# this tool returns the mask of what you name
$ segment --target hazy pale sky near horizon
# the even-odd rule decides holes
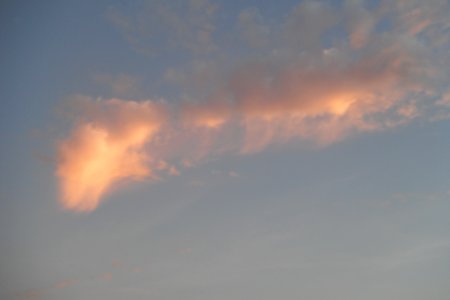
[[[450,299],[450,4],[448,0],[248,1],[179,0],[171,1],[5,1],[0,4],[1,193],[0,206],[0,299],[168,299],[286,299],[399,300]]]

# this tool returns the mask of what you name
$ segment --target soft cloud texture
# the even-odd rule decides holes
[[[106,13],[106,17],[119,29],[135,50],[141,53],[150,54],[154,55],[160,52],[180,48],[197,53],[207,53],[216,49],[213,39],[215,28],[213,20],[214,20],[217,6],[204,0],[176,1],[152,1],[142,2],[138,9],[129,14],[114,8],[110,8]]]
[[[57,175],[60,179],[61,189],[61,202],[64,208],[79,211],[89,211],[97,207],[100,198],[113,183],[122,178],[130,177],[136,179],[152,176],[152,171],[146,166],[152,159],[143,149],[144,145],[154,136],[163,121],[158,104],[149,102],[140,103],[132,101],[124,101],[113,99],[106,101],[93,101],[83,102],[89,115],[76,126],[68,139],[62,141],[58,144],[59,160],[57,171]]]
[[[87,117],[80,118],[69,137],[58,143],[59,161],[57,173],[61,183],[61,202],[65,208],[78,211],[91,211],[99,205],[101,198],[115,182],[125,178],[159,178],[164,175],[180,175],[180,168],[223,153],[255,153],[275,143],[282,144],[294,139],[307,140],[324,145],[337,141],[351,134],[378,131],[406,124],[419,117],[442,112],[448,102],[445,87],[448,83],[448,51],[450,23],[447,1],[382,1],[375,7],[369,7],[367,2],[354,0],[337,7],[325,1],[304,1],[294,8],[276,25],[264,23],[264,17],[258,10],[250,8],[240,12],[237,17],[238,37],[257,49],[249,59],[233,59],[219,51],[217,62],[195,60],[184,69],[169,68],[164,76],[171,82],[187,88],[181,102],[144,100],[136,101],[113,99],[109,100],[86,98],[84,105],[88,112]],[[183,49],[211,51],[217,43],[212,40],[213,16],[218,8],[205,1],[191,1],[187,7],[188,14],[182,17],[174,6],[157,5],[156,13],[162,24],[167,24],[169,40]],[[111,10],[108,17],[136,44],[136,34],[145,34],[147,27],[140,11],[136,20]],[[220,61],[224,57],[232,63],[225,67]],[[189,86],[196,92],[189,95]],[[329,37],[333,30],[335,38]],[[189,43],[184,38],[191,36]]]

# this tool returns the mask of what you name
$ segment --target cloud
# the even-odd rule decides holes
[[[168,172],[168,173],[173,176],[179,176],[180,174],[180,173],[176,167],[175,166],[171,166]]]
[[[57,171],[61,188],[61,202],[64,208],[79,211],[92,211],[99,205],[104,194],[122,179],[158,179],[168,175],[179,175],[181,167],[191,167],[201,161],[227,153],[249,154],[260,151],[273,144],[285,144],[293,140],[309,141],[321,145],[327,145],[354,134],[384,130],[407,124],[417,118],[433,119],[433,113],[442,116],[448,111],[449,45],[450,16],[447,2],[438,0],[425,3],[418,1],[381,1],[379,5],[369,8],[368,2],[354,0],[337,7],[325,1],[305,1],[293,8],[277,26],[265,24],[261,13],[255,9],[246,9],[238,14],[236,27],[249,43],[259,47],[248,60],[227,58],[225,67],[218,63],[195,61],[185,70],[169,69],[165,76],[184,87],[191,85],[196,93],[190,95],[187,87],[178,101],[169,101],[110,99],[94,99],[87,97],[83,103],[84,110],[69,136],[58,143],[59,157]],[[191,1],[188,10],[193,13],[202,11],[205,19],[198,24],[174,12],[172,7],[156,5],[156,11],[176,36],[194,23],[196,31],[210,21],[215,8],[205,1]],[[281,30],[279,35],[270,34],[275,29]],[[120,26],[128,27],[129,19]],[[185,50],[186,44],[180,45]]]
[[[242,176],[238,173],[234,171],[229,171],[228,174],[230,177],[236,177],[234,178],[240,177]]]
[[[108,272],[105,273],[100,276],[99,275],[99,279],[105,281],[109,281],[111,280],[113,276],[112,273]]]
[[[115,99],[105,101],[89,100],[83,102],[87,116],[76,125],[70,136],[58,143],[58,165],[56,173],[60,180],[60,188],[61,192],[60,201],[64,208],[79,211],[91,211],[99,205],[100,198],[110,187],[114,183],[123,178],[142,179],[153,175],[147,164],[152,162],[152,157],[142,150],[146,143],[152,139],[163,121],[164,115],[158,103],[148,102],[140,103],[132,101],[123,101]]]
[[[347,1],[344,8],[346,20],[346,26],[349,33],[349,42],[351,47],[357,49],[365,47],[369,42],[372,35],[374,31],[376,23],[376,16],[368,10],[365,6],[363,1],[357,0],[352,1]]]
[[[324,1],[302,1],[300,4],[293,8],[284,21],[283,32],[283,43],[286,43],[290,47],[310,51],[316,51],[321,49],[321,42],[322,34],[337,24],[339,15],[336,13],[331,5]]]
[[[446,92],[442,95],[442,97],[437,103],[438,105],[447,106],[445,107],[450,107],[450,90]]]
[[[120,74],[116,76],[109,74],[98,74],[94,76],[94,81],[101,84],[108,86],[111,90],[113,96],[122,97],[133,97],[139,94],[139,88],[140,80],[130,75],[124,74]]]
[[[111,6],[106,13],[106,17],[123,35],[137,52],[149,54],[157,54],[179,48],[190,51],[194,53],[207,53],[215,50],[216,46],[214,42],[213,36],[215,29],[213,21],[217,10],[217,6],[205,0],[197,0],[183,1],[178,0],[169,2],[161,1],[150,1],[141,3],[126,13]]]
[[[16,294],[17,298],[22,299],[41,299],[46,295],[51,292],[55,290],[65,289],[65,288],[69,287],[78,283],[78,280],[69,279],[57,282],[51,286],[50,287],[46,287],[30,289],[20,292]]]
[[[249,8],[240,12],[238,16],[238,29],[241,34],[242,39],[246,42],[252,47],[263,47],[267,46],[270,32],[270,30],[268,26],[264,24],[262,16],[257,8]]]
[[[450,248],[450,241],[447,239],[441,239],[443,240],[429,241],[424,241],[421,243],[402,250],[400,251],[398,250],[389,254],[384,257],[380,257],[370,260],[373,265],[381,268],[391,270],[416,264],[426,261],[435,259],[447,253]]]
[[[122,261],[116,260],[111,263],[111,267],[116,270],[107,271],[103,272],[98,275],[94,276],[86,276],[82,279],[68,279],[59,281],[49,286],[29,289],[16,293],[16,297],[19,299],[46,299],[51,294],[58,290],[62,290],[73,286],[82,285],[86,283],[91,283],[96,284],[102,281],[111,281],[115,275],[120,274],[125,274],[139,273],[143,271],[142,267],[126,265]]]

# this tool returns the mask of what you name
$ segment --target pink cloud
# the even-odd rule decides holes
[[[86,107],[91,115],[77,124],[68,138],[58,142],[59,161],[56,173],[60,180],[60,187],[61,193],[60,202],[64,208],[79,211],[91,211],[97,207],[103,194],[110,188],[112,184],[123,178],[141,179],[152,176],[152,170],[146,165],[153,160],[143,149],[146,143],[154,137],[163,121],[161,111],[158,104],[150,102],[139,103],[132,101],[125,101],[113,99],[105,101],[85,101]]]
[[[270,47],[264,56],[245,62],[240,61],[220,74],[220,68],[200,68],[199,77],[191,80],[200,97],[188,97],[189,101],[173,103],[149,100],[97,99],[85,98],[83,110],[69,135],[58,143],[58,161],[56,173],[59,179],[61,193],[60,202],[65,209],[88,212],[97,208],[107,192],[122,180],[158,180],[167,175],[180,175],[180,168],[187,168],[225,153],[244,154],[255,153],[275,144],[286,144],[294,140],[308,141],[320,145],[327,145],[354,134],[384,130],[405,124],[426,114],[426,108],[436,104],[441,108],[448,106],[448,98],[434,82],[447,82],[446,67],[439,62],[448,60],[448,51],[444,53],[438,47],[448,40],[445,30],[449,29],[448,2],[437,0],[428,5],[414,1],[384,1],[372,11],[367,10],[364,1],[351,1],[337,9],[318,1],[306,1],[293,9],[282,23],[280,37],[272,37],[271,30],[256,10],[247,10],[241,14],[240,27],[246,37],[260,46]],[[321,38],[334,26],[341,26],[348,35],[324,48]],[[390,19],[392,28],[388,31],[380,31],[377,27],[384,18]],[[172,68],[168,77],[190,78]],[[207,70],[214,69],[215,76],[205,76]],[[194,69],[210,64],[192,63]],[[442,99],[429,101],[431,94]],[[263,38],[264,42],[254,42]]]

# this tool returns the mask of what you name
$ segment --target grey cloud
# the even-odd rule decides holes
[[[214,19],[217,7],[207,1],[192,0],[188,2],[184,1],[147,1],[141,2],[130,12],[126,12],[117,8],[110,8],[106,13],[106,18],[119,29],[124,36],[138,52],[150,54],[159,54],[163,51],[168,51],[180,48],[188,50],[194,53],[207,53],[213,51],[216,47],[214,43],[213,36],[215,30]]]
[[[257,8],[250,8],[244,10],[239,13],[238,20],[238,28],[244,41],[248,43],[252,47],[267,47],[269,41],[270,29],[268,25],[264,24],[263,18],[261,14]]]

